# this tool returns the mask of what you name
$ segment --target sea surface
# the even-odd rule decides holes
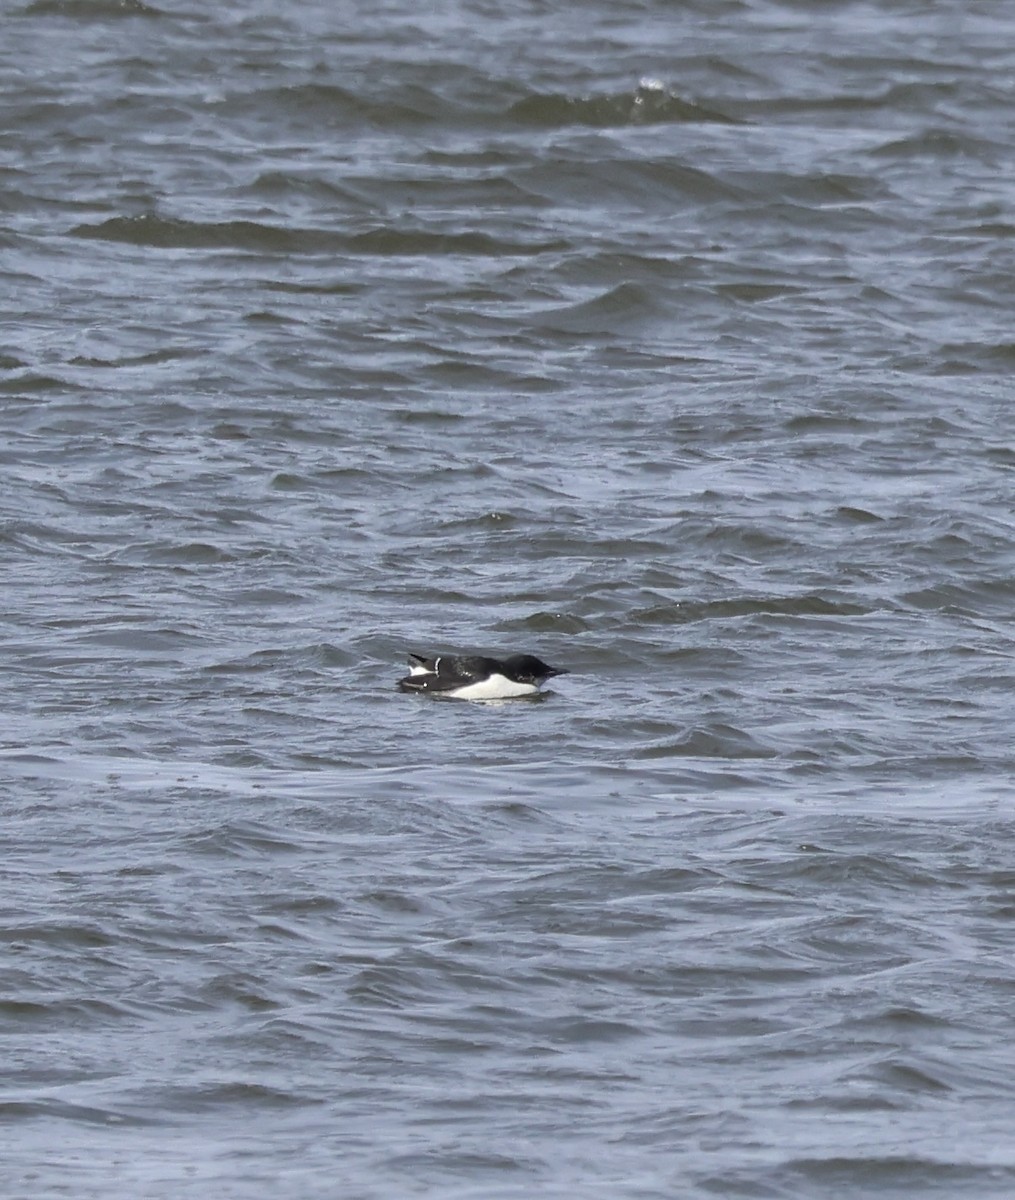
[[[1010,1200],[1015,1188],[1015,6],[991,0],[648,0],[263,3],[253,0],[0,1],[0,846],[0,1193],[4,1200],[403,1200]],[[398,694],[406,653],[533,653],[568,671],[533,701],[474,704]]]

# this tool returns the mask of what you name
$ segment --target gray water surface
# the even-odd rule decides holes
[[[735,0],[713,3],[355,5],[38,0],[3,6],[0,45],[0,546],[4,575],[0,812],[4,854],[1,1109],[5,1197],[462,1198],[1006,1198],[1015,1191],[1013,764],[1013,365],[1015,12],[1000,4]],[[465,705],[397,694],[406,652],[531,652],[569,670],[537,700]]]

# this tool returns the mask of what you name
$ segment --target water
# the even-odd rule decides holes
[[[3,887],[4,1195],[12,1197],[632,1197],[1008,1197],[1012,1191],[1012,625],[1012,75],[1015,16],[996,3],[777,3],[369,6],[42,0],[5,6],[1,45],[0,534],[4,572]],[[531,652],[570,670],[536,702],[466,705],[398,695],[406,652]]]

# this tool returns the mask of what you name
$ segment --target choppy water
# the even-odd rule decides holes
[[[1013,390],[1015,12],[996,2],[777,2],[383,5],[40,0],[4,5],[0,60],[0,551],[4,565],[2,1089],[5,1197],[405,1197],[1009,1197],[1015,1187],[1013,1011]],[[537,703],[440,704],[395,693],[407,650],[530,651],[573,671]]]

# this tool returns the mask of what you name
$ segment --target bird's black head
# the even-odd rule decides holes
[[[554,668],[546,664],[536,657],[531,655],[514,655],[504,660],[504,665],[511,673],[514,678],[521,682],[539,683],[552,677],[569,673],[565,670]]]

